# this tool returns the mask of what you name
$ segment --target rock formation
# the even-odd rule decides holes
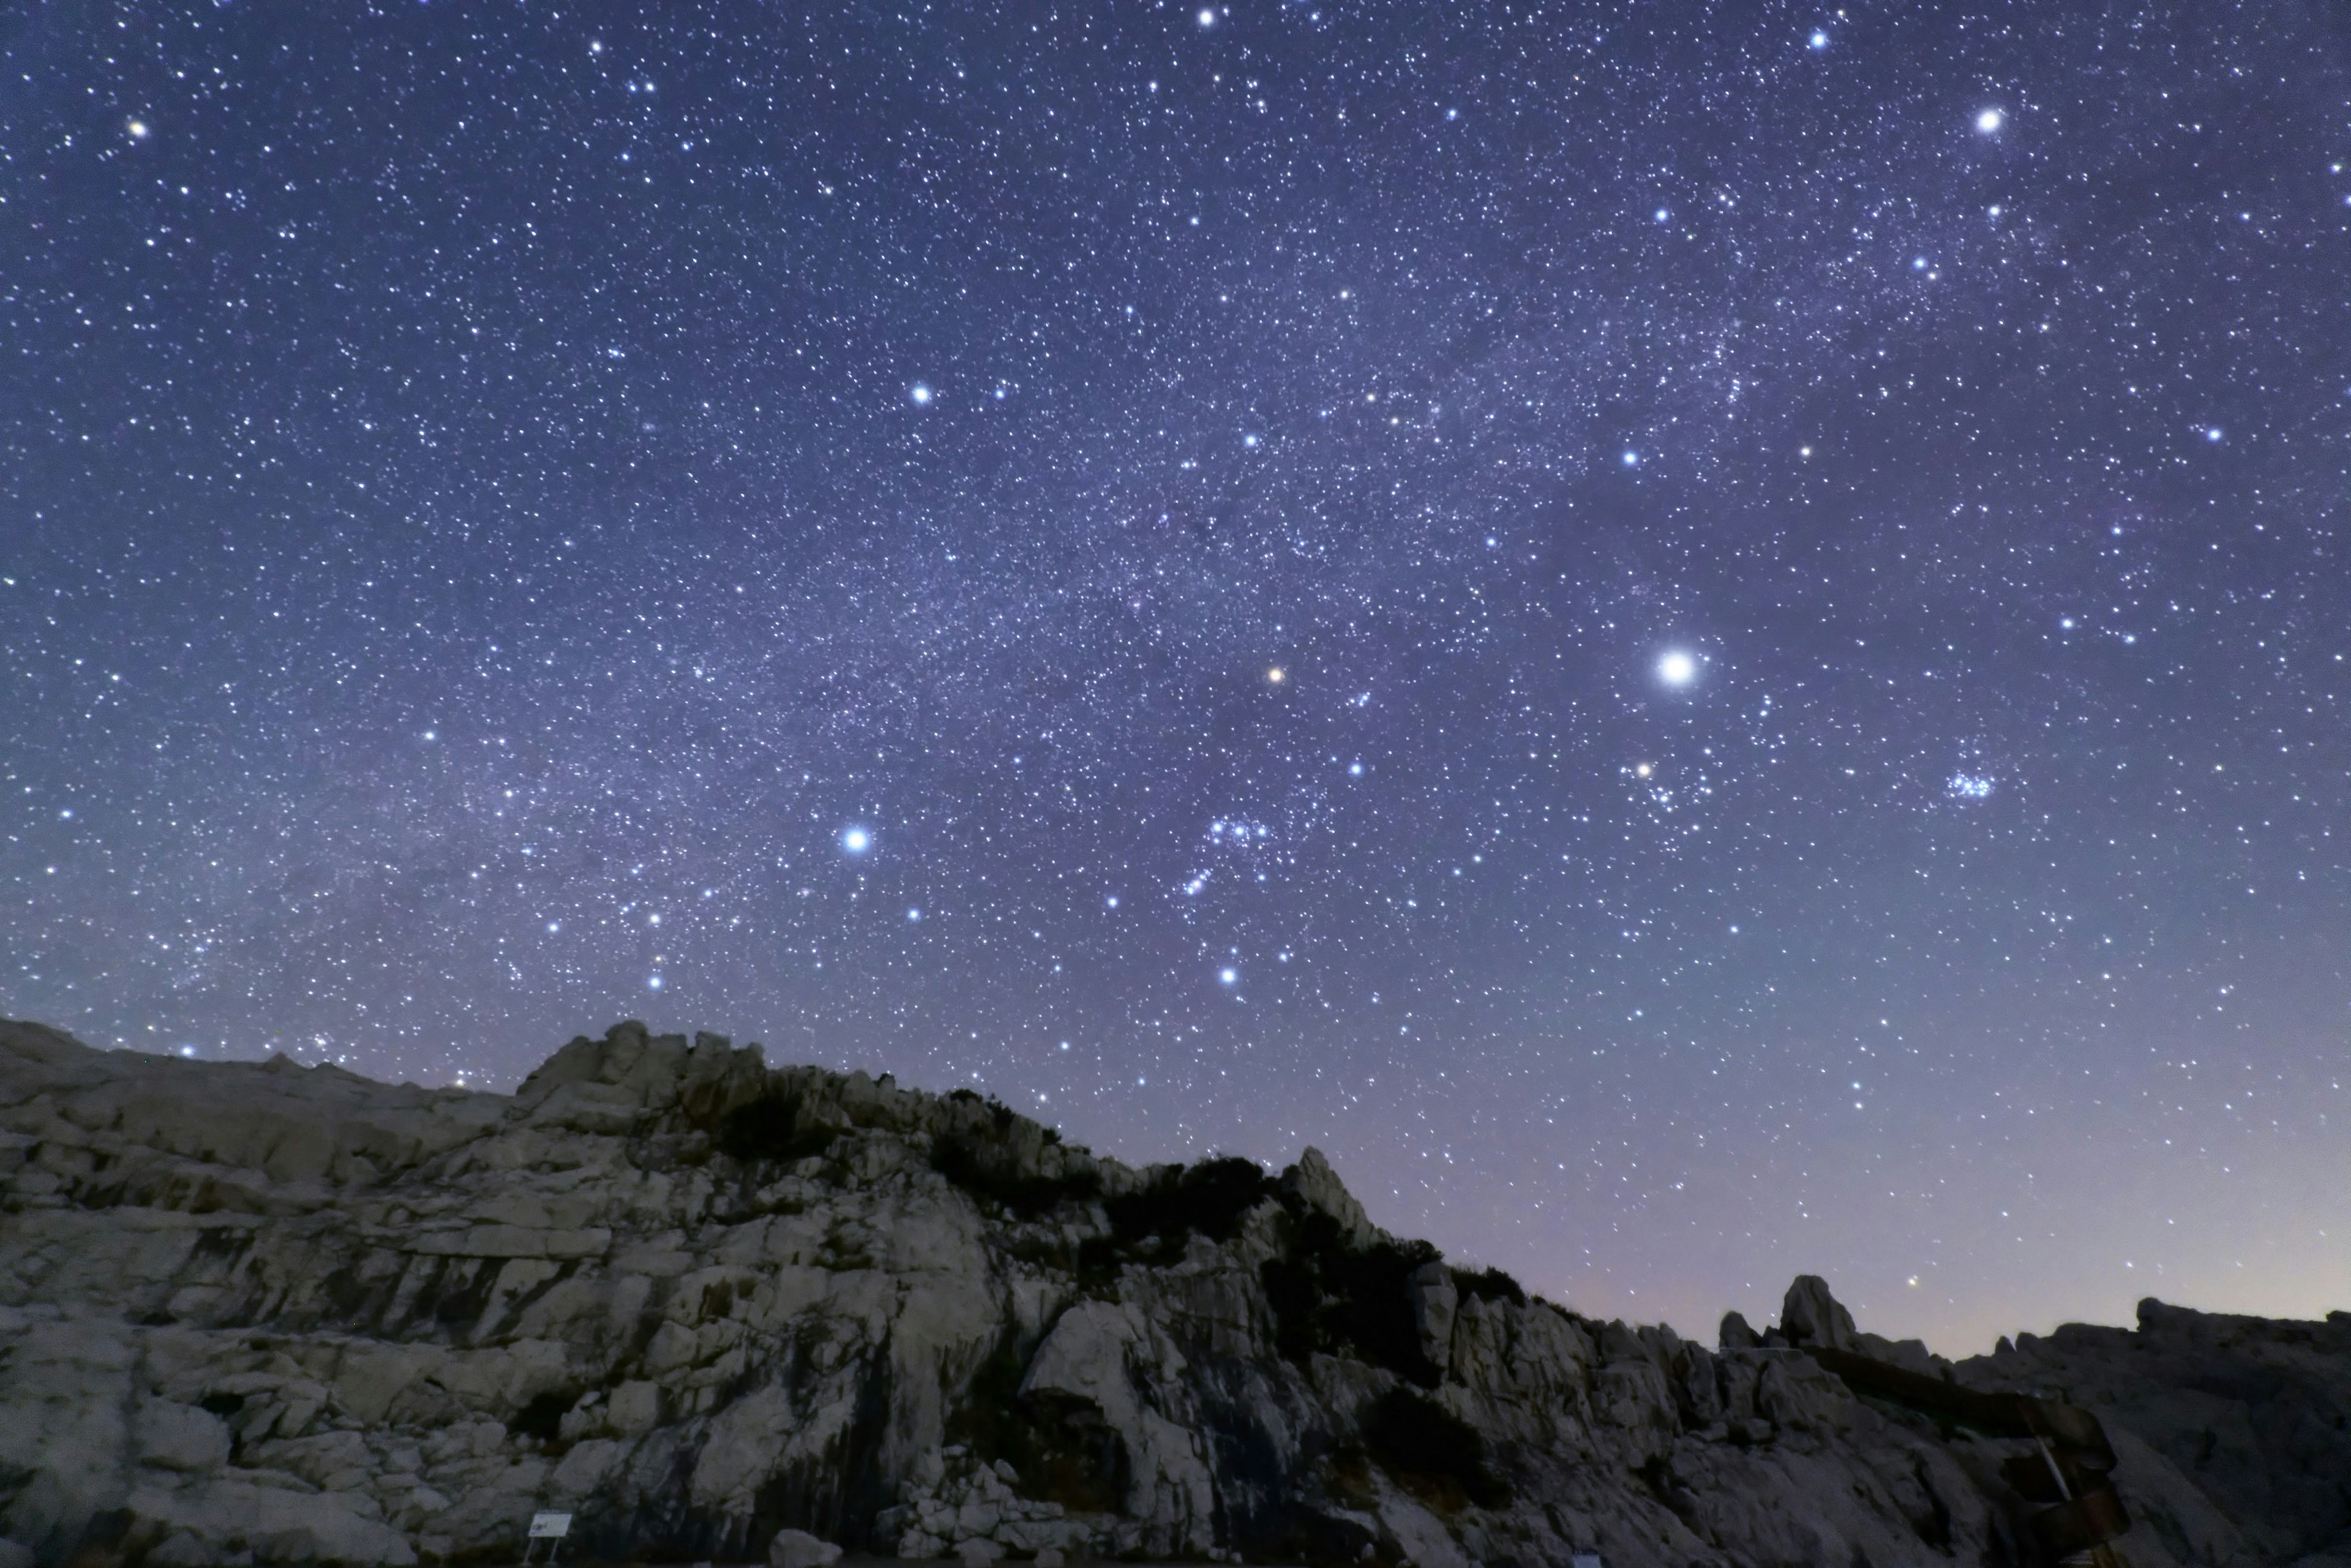
[[[535,1510],[572,1512],[571,1557],[821,1564],[831,1547],[972,1563],[1116,1556],[1465,1568],[1748,1564],[2029,1563],[2044,1558],[2035,1445],[1966,1411],[2040,1411],[2086,1444],[2075,1484],[2112,1482],[2138,1523],[2115,1548],[2137,1565],[2351,1563],[2351,1317],[2283,1325],[2144,1305],[2139,1331],[2069,1328],[1956,1367],[1860,1332],[1819,1281],[1801,1279],[1771,1331],[1727,1319],[1719,1350],[1655,1327],[1593,1322],[1379,1230],[1314,1150],[1276,1177],[1240,1159],[1134,1170],[967,1092],[932,1095],[626,1025],[563,1048],[511,1095],[377,1084],[329,1066],[213,1064],[92,1050],[36,1024],[0,1027],[0,1566],[516,1561]]]

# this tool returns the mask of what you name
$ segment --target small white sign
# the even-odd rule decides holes
[[[569,1512],[538,1512],[533,1515],[528,1536],[532,1540],[544,1539],[560,1540],[568,1536],[572,1516]]]

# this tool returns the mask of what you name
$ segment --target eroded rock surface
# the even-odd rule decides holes
[[[1315,1150],[1276,1178],[1240,1160],[1139,1171],[1092,1155],[995,1104],[809,1068],[778,1069],[716,1037],[653,1037],[633,1023],[566,1046],[511,1096],[376,1084],[329,1067],[203,1063],[90,1050],[40,1026],[0,1023],[0,1563],[409,1563],[516,1559],[535,1510],[574,1513],[573,1552],[616,1559],[824,1561],[830,1545],[973,1563],[1111,1556],[1530,1568],[1597,1552],[1610,1565],[2029,1563],[2036,1552],[2001,1466],[2020,1451],[1855,1392],[1813,1358],[1833,1349],[1990,1389],[2062,1390],[2105,1417],[2123,1495],[2147,1521],[2119,1544],[2137,1564],[2351,1562],[2346,1519],[2350,1321],[2273,1325],[2147,1307],[2139,1332],[2074,1329],[1958,1368],[1861,1332],[1819,1281],[1800,1280],[1774,1329],[1726,1322],[1719,1350],[1657,1328],[1592,1322],[1377,1230]]]

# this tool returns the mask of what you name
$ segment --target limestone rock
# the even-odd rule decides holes
[[[1451,1568],[1567,1568],[1595,1554],[1614,1568],[2029,1561],[2006,1469],[2019,1447],[1949,1430],[1832,1375],[1838,1352],[1983,1391],[2060,1392],[2105,1424],[2138,1568],[2340,1561],[2351,1525],[2351,1318],[2283,1325],[2144,1304],[2137,1330],[2068,1328],[1958,1366],[1860,1330],[1821,1280],[1802,1277],[1766,1334],[1728,1316],[1712,1351],[1662,1326],[1593,1322],[1380,1230],[1315,1149],[1275,1178],[1244,1160],[1137,1170],[1092,1155],[967,1092],[938,1097],[626,1024],[563,1047],[510,1095],[376,1084],[338,1070],[100,1053],[41,1026],[0,1023],[0,1568],[345,1564],[363,1568],[518,1558],[534,1511],[571,1511],[574,1555],[828,1568],[841,1548],[979,1563],[1144,1557]]]
[[[769,1543],[766,1556],[770,1568],[831,1568],[842,1556],[842,1548],[803,1531],[788,1528],[777,1532]]]
[[[208,1411],[163,1400],[148,1400],[139,1405],[134,1422],[134,1441],[141,1463],[167,1469],[204,1475],[218,1469],[230,1459],[233,1435],[225,1422]]]
[[[1856,1329],[1849,1311],[1834,1300],[1825,1281],[1817,1276],[1801,1275],[1791,1284],[1783,1301],[1779,1328],[1789,1343],[1800,1348],[1813,1345],[1838,1350],[1852,1350]]]
[[[1371,1220],[1360,1202],[1348,1192],[1322,1150],[1310,1145],[1304,1149],[1297,1164],[1284,1174],[1284,1186],[1303,1204],[1333,1218],[1346,1238],[1357,1246],[1370,1247],[1387,1238]]]
[[[1450,1271],[1440,1260],[1420,1265],[1411,1277],[1410,1287],[1414,1322],[1423,1354],[1441,1374],[1449,1364],[1458,1294]]]

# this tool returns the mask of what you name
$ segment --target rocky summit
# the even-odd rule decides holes
[[[849,1551],[970,1563],[1112,1557],[1459,1568],[2034,1563],[2084,1552],[2137,1564],[2351,1564],[2351,1316],[2314,1323],[2215,1317],[2146,1302],[2137,1330],[2070,1327],[1957,1365],[1862,1333],[1818,1280],[1799,1279],[1777,1323],[1760,1333],[1732,1316],[1713,1349],[1662,1327],[1593,1321],[1379,1229],[1313,1149],[1276,1176],[1242,1159],[1137,1169],[1061,1143],[1052,1131],[965,1091],[939,1096],[627,1025],[565,1046],[512,1095],[375,1083],[327,1065],[207,1063],[90,1049],[37,1024],[0,1027],[0,1565],[514,1562],[536,1512],[569,1513],[566,1560],[743,1561],[815,1568]]]

